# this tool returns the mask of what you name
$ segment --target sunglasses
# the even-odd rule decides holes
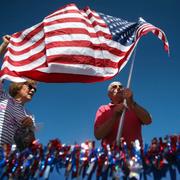
[[[25,84],[27,85],[29,90],[34,89],[34,93],[35,92],[37,91],[36,87],[35,87],[30,84]]]

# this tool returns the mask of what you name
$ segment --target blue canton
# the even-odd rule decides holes
[[[135,41],[135,34],[137,29],[142,23],[129,22],[120,18],[117,18],[112,16],[106,15],[102,13],[98,13],[100,16],[105,22],[109,28],[110,31],[112,35],[112,39],[115,41],[116,41],[125,46],[129,46],[130,45]]]

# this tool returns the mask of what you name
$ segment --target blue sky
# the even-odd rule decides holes
[[[180,79],[180,55],[179,50],[180,38],[179,34],[180,30],[180,22],[178,19],[180,3],[178,0],[165,1],[159,0],[143,1],[145,0],[127,1],[114,0],[108,1],[96,0],[85,0],[67,1],[63,0],[59,1],[55,0],[7,0],[1,2],[0,11],[1,21],[0,32],[0,36],[7,34],[11,34],[25,29],[41,21],[44,17],[62,6],[71,3],[76,3],[79,8],[89,6],[93,9],[100,12],[125,19],[131,21],[137,21],[138,17],[142,17],[149,22],[165,31],[170,45],[170,58],[164,50],[160,40],[150,33],[141,39],[137,47],[136,57],[131,86],[134,93],[134,97],[136,101],[147,109],[151,114],[153,118],[153,124],[143,127],[143,138],[145,142],[149,143],[151,138],[180,133]],[[119,80],[126,86],[128,76],[130,61],[121,72],[112,80],[98,83],[88,84],[74,83],[60,84],[55,84],[39,83],[37,93],[32,102],[28,104],[28,109],[35,115],[37,123],[42,127],[37,133],[37,137],[41,143],[46,144],[50,139],[59,138],[63,143],[70,144],[83,142],[88,139],[95,140],[93,133],[93,126],[95,114],[97,109],[101,104],[105,104],[109,102],[106,93],[107,85],[113,80]]]

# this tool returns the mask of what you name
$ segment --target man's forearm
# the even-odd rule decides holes
[[[110,133],[114,125],[114,124],[120,115],[114,114],[112,118],[108,120],[100,126],[96,128],[95,127],[94,134],[95,136],[98,140],[103,139]]]
[[[3,42],[0,47],[0,55],[2,55],[6,50],[8,43]]]
[[[137,116],[141,121],[143,124],[150,124],[152,121],[150,114],[143,108],[135,102],[134,101],[130,108],[135,112]]]

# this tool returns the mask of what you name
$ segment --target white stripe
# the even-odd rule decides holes
[[[99,14],[95,12],[88,8],[86,11],[87,16],[88,15],[91,14],[96,17],[93,17],[97,19],[96,16],[99,17]]]
[[[37,43],[37,41],[38,41],[44,37],[44,33],[43,30],[30,39],[24,44],[20,46],[15,46],[10,43],[10,45],[8,47],[12,48],[13,50],[19,52],[17,51],[21,51],[32,46],[33,45]]]
[[[99,45],[103,43],[110,47],[118,49],[124,52],[126,52],[130,49],[132,45],[128,46],[124,46],[117,42],[112,40],[107,39],[103,36],[99,36],[98,38],[94,38],[93,36],[93,38],[86,34],[72,34],[68,35],[59,35],[48,37],[45,38],[46,44],[46,45],[53,42],[66,42],[71,41],[69,42],[74,41],[88,41],[92,43],[92,44]]]
[[[137,29],[136,34],[136,36],[139,36],[141,32],[141,30],[142,32],[144,28],[149,26],[150,25],[146,23],[142,25]]]
[[[48,49],[46,51],[47,56],[60,55],[77,55],[89,56],[94,58],[98,58],[103,60],[105,59],[109,59],[114,62],[119,62],[119,60],[120,60],[125,56],[117,56],[113,54],[106,50],[94,50],[90,48],[86,47],[75,47],[71,46],[73,47],[56,47]]]
[[[140,34],[142,32],[147,31],[147,30],[152,31],[152,34],[153,32],[156,36],[155,31],[156,30],[158,30],[158,35],[157,36],[161,41],[164,34],[165,37],[165,35],[165,33],[160,29],[150,24],[149,25],[149,26],[143,28],[143,30],[140,30],[142,31],[137,33]],[[168,46],[167,40],[166,37],[165,40],[165,44],[166,42]]]
[[[158,29],[154,26],[148,26],[150,27],[142,28],[144,29],[140,32],[151,31],[152,33],[152,30],[156,29],[154,30]]]
[[[142,32],[143,31],[145,30],[143,29],[155,28],[156,28],[156,27],[148,23],[147,23],[145,24],[144,24],[137,29],[136,34],[139,36]]]
[[[74,29],[78,28],[82,29],[82,28],[86,30],[90,33],[96,33],[100,31],[104,32],[105,33],[110,34],[109,29],[107,28],[102,27],[98,25],[97,25],[93,28],[87,26],[83,23],[79,22],[67,22],[63,23],[60,23],[47,26],[44,27],[46,33],[49,32],[62,29],[67,28]]]
[[[91,24],[91,21],[90,21],[86,18],[80,14],[78,13],[65,13],[67,14],[63,14],[51,17],[52,18],[44,19],[44,21],[45,23],[50,22],[57,20],[66,19],[67,18],[71,18],[73,21],[73,18],[79,18],[84,20],[89,24]]]
[[[7,80],[15,82],[24,82],[28,80],[28,78],[16,77],[6,74],[4,74],[4,75],[0,77],[0,80],[6,79]]]
[[[102,19],[98,19],[94,17],[92,17],[89,19],[86,14],[82,14],[81,12],[81,14],[77,12],[78,13],[69,13],[57,15],[47,19],[44,19],[44,22],[51,22],[57,20],[69,18],[73,19],[74,18],[79,18],[85,20],[87,23],[92,24],[93,22],[97,22],[102,24],[106,24],[105,23]],[[85,15],[87,16],[84,16]]]
[[[5,56],[9,56],[10,58],[11,59],[16,62],[22,61],[28,58],[29,58],[34,55],[37,54],[42,51],[45,47],[44,42],[38,46],[37,47],[32,49],[26,53],[19,55],[10,54],[12,53],[9,51],[8,52]]]
[[[49,67],[39,68],[36,70],[41,72],[48,73],[58,73],[75,74],[89,75],[94,76],[101,76],[105,77],[108,76],[112,76],[118,72],[118,68],[110,68],[98,67],[90,65],[72,64],[63,64],[49,63]]]
[[[38,59],[33,62],[29,63],[25,65],[19,66],[14,66],[7,61],[4,62],[1,69],[3,70],[5,67],[8,67],[9,70],[19,72],[28,71],[33,69],[43,64],[46,60],[46,56],[44,56]]]
[[[102,19],[98,19],[93,16],[90,18],[90,20],[93,24],[93,22],[97,22],[102,24],[106,24]]]
[[[161,33],[163,32],[159,31],[158,36],[159,39],[162,39],[163,34]]]
[[[87,18],[88,16],[84,11],[80,11],[80,12],[83,16]]]
[[[93,16],[90,18],[88,17],[89,13],[86,14],[85,12],[81,12],[82,15],[91,21],[91,24],[93,22],[97,22],[102,24],[106,24],[102,18],[97,14],[97,16],[101,19],[99,19],[94,16]]]
[[[84,16],[83,19],[87,20],[89,23],[89,20],[88,16],[90,13],[94,15],[94,16],[98,16],[99,18],[99,15],[97,13],[93,12],[89,9],[85,12],[84,11],[80,11],[75,5],[72,5],[57,11],[54,13],[50,15],[45,18],[45,22],[49,22],[60,18],[63,17],[61,18],[65,18],[69,16],[70,19],[72,17],[72,18],[76,16],[73,15],[73,13],[68,13],[67,10],[77,10],[77,13],[75,14],[78,14],[78,12]],[[97,17],[93,17],[91,18],[90,19],[91,23],[92,22],[96,21],[100,23],[104,23],[105,22],[101,19],[95,18]],[[53,16],[51,15],[55,15],[57,16],[51,17],[49,16]],[[60,13],[64,13],[66,14],[62,14],[58,15]],[[81,17],[82,19],[82,16],[78,16]],[[72,14],[73,16],[70,16]]]
[[[165,42],[164,42],[168,47],[169,45],[169,44],[167,40],[167,38],[163,30],[162,30],[158,28],[157,28],[159,31],[158,38],[162,40],[162,39],[164,35],[165,40],[164,38]],[[152,32],[155,33],[155,31]]]
[[[41,23],[39,23],[35,25],[30,28],[27,29],[23,31],[21,35],[17,38],[12,37],[11,40],[14,42],[21,42],[25,37],[25,36],[35,29],[43,23],[42,21]]]

